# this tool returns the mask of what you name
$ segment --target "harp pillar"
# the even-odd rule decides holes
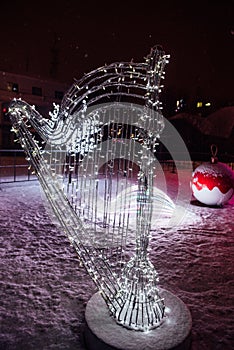
[[[164,321],[160,326],[147,332],[137,332],[117,324],[115,320],[111,316],[105,303],[99,292],[95,293],[88,302],[86,307],[85,316],[86,321],[85,338],[86,345],[88,350],[146,350],[187,350],[190,348],[191,340],[191,332],[192,322],[191,315],[189,310],[182,300],[167,290],[161,289],[160,293],[165,300],[166,307]]]

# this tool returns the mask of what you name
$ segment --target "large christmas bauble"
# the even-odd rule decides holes
[[[228,166],[223,163],[219,162],[215,163],[208,162],[202,164],[195,169],[192,175],[191,186],[192,192],[195,198],[202,203],[207,205],[214,206],[220,206],[228,202],[231,198],[234,192],[234,172]]]

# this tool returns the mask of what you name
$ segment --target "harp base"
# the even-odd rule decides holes
[[[152,330],[145,332],[130,330],[116,323],[113,317],[111,317],[105,302],[99,292],[95,293],[87,303],[85,314],[86,323],[86,327],[84,335],[86,344],[88,350],[115,350],[113,349],[126,350],[187,350],[190,348],[191,338],[192,318],[189,309],[183,302],[183,301],[169,291],[162,289],[159,294],[164,298],[166,307],[164,320],[160,326]]]

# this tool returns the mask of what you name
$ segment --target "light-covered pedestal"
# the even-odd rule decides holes
[[[160,326],[152,330],[145,332],[130,330],[117,324],[115,320],[111,317],[104,301],[99,292],[95,293],[88,302],[86,308],[85,317],[87,325],[85,332],[85,337],[86,345],[88,350],[109,350],[113,349],[130,350],[167,350],[171,349],[175,350],[190,349],[192,320],[191,315],[189,310],[182,300],[170,292],[164,289],[160,290],[160,294],[165,300],[166,307],[164,320]]]

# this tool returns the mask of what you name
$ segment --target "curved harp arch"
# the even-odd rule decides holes
[[[114,63],[91,72],[75,82],[64,97],[58,110],[51,119],[44,118],[23,100],[13,100],[10,107],[10,114],[14,130],[19,140],[36,172],[42,187],[57,217],[61,227],[66,233],[87,271],[101,292],[110,312],[117,322],[130,329],[145,331],[159,326],[163,320],[165,305],[157,290],[158,275],[148,256],[148,249],[154,200],[154,181],[156,165],[154,154],[156,142],[164,126],[159,99],[160,82],[164,74],[164,68],[169,56],[155,46],[144,63]],[[33,127],[42,139],[37,141],[30,132]],[[169,200],[161,196],[162,201]]]

